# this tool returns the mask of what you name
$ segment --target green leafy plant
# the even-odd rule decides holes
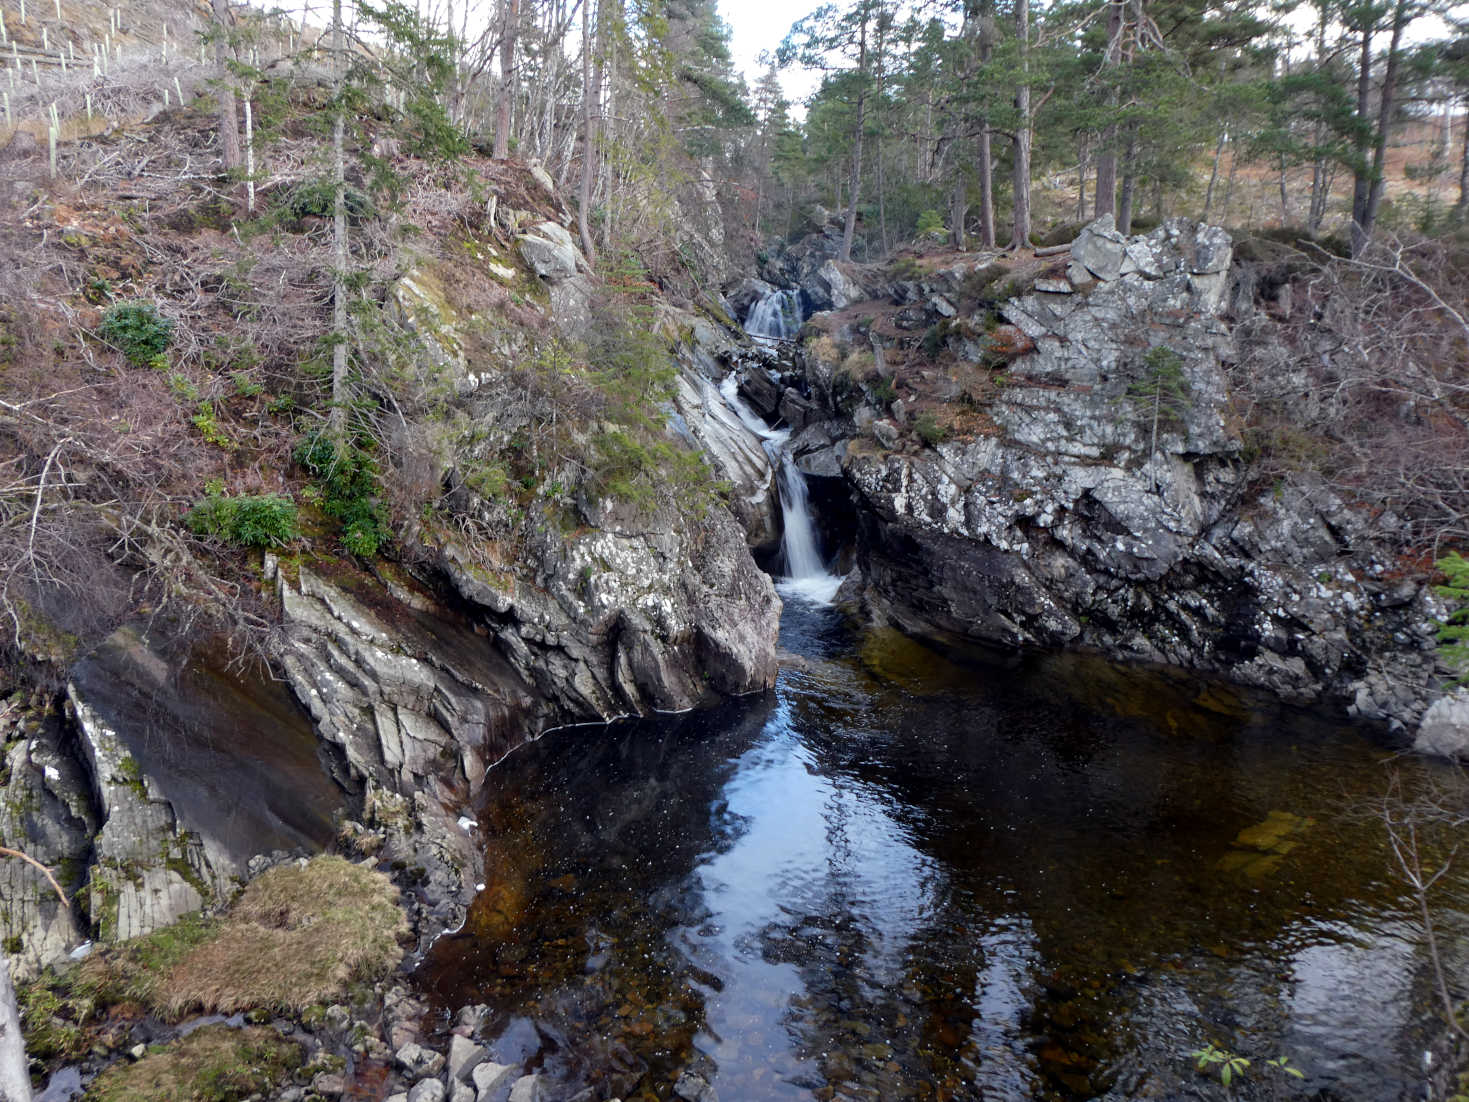
[[[1246,1057],[1209,1042],[1203,1047],[1194,1051],[1190,1054],[1198,1070],[1207,1074],[1217,1069],[1221,1084],[1227,1088],[1237,1079],[1243,1078],[1252,1066],[1251,1061]],[[1271,1069],[1275,1074],[1282,1074],[1298,1079],[1304,1079],[1304,1073],[1290,1063],[1289,1057],[1282,1055],[1261,1061],[1260,1067]]]
[[[115,304],[106,311],[98,331],[102,339],[122,351],[131,364],[142,366],[156,363],[169,346],[174,328],[173,323],[159,313],[157,308],[152,302],[133,301]]]
[[[1198,1069],[1206,1073],[1217,1068],[1221,1083],[1227,1088],[1235,1078],[1244,1074],[1250,1066],[1250,1061],[1246,1057],[1233,1053],[1210,1042],[1203,1047],[1191,1053]]]
[[[207,488],[206,497],[196,502],[187,517],[187,526],[196,534],[220,539],[235,546],[257,548],[278,547],[287,544],[299,534],[297,506],[290,497],[274,494],[225,496],[216,484]]]

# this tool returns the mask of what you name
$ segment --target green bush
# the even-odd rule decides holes
[[[162,316],[152,302],[134,301],[115,304],[106,311],[99,329],[99,334],[105,341],[121,350],[131,363],[141,366],[155,362],[168,348],[174,327],[172,322]]]
[[[1455,673],[1455,682],[1461,684],[1469,679],[1469,562],[1456,551],[1450,551],[1435,562],[1435,568],[1445,575],[1445,584],[1434,587],[1436,592],[1456,606],[1439,625],[1437,636],[1439,655]]]
[[[921,212],[918,217],[915,232],[916,238],[923,239],[941,240],[948,234],[942,215],[936,210],[929,209]]]
[[[335,183],[332,179],[323,178],[304,182],[291,189],[286,195],[281,209],[288,217],[298,220],[313,217],[328,219],[334,217],[335,194]],[[374,215],[373,203],[364,192],[349,185],[344,185],[344,203],[349,220],[358,224]]]
[[[322,496],[322,511],[342,523],[340,538],[343,546],[350,554],[366,558],[375,555],[390,536],[388,518],[381,502],[376,462],[368,450],[354,445],[340,445],[320,432],[306,436],[295,450],[295,460],[315,477]]]
[[[278,547],[289,542],[299,534],[297,507],[291,498],[276,494],[226,496],[214,489],[203,499],[196,502],[187,517],[188,526],[195,534],[217,538],[236,546],[257,548]]]
[[[915,420],[914,426],[916,434],[927,444],[932,446],[942,442],[948,438],[949,433],[947,428],[939,423],[932,412],[925,411],[919,414]]]

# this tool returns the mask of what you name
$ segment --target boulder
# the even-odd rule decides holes
[[[552,284],[575,276],[579,270],[586,267],[586,262],[571,235],[565,228],[554,222],[546,221],[538,224],[529,231],[518,236],[517,240],[522,256],[537,275]]]
[[[1415,750],[1430,755],[1460,760],[1469,759],[1469,690],[1459,689],[1436,700],[1425,712],[1418,728],[1414,742]]]
[[[800,286],[805,295],[813,313],[832,310],[841,310],[852,304],[868,297],[862,287],[841,268],[835,260],[826,260],[809,276],[801,281]]]

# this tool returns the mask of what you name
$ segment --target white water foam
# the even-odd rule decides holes
[[[790,436],[790,429],[772,429],[744,402],[738,392],[738,380],[732,373],[720,383],[720,392],[731,409],[745,426],[761,440],[773,467],[777,470],[783,525],[782,548],[788,574],[776,583],[777,591],[784,597],[819,605],[830,605],[844,578],[828,570],[822,558],[810,508],[807,481],[785,449]],[[782,297],[795,305],[794,331],[800,327],[798,292],[778,291],[764,298],[752,308],[747,328],[757,324],[771,329],[786,323],[787,315],[765,304]],[[752,335],[781,335],[760,333],[751,328]]]

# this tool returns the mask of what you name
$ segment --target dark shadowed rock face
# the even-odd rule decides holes
[[[1008,646],[1087,646],[1117,656],[1216,671],[1298,702],[1336,700],[1366,718],[1414,724],[1433,694],[1432,596],[1415,589],[1405,598],[1383,578],[1392,560],[1374,544],[1367,521],[1321,485],[1252,488],[1238,437],[1227,420],[1228,383],[1222,363],[1232,354],[1232,334],[1217,314],[1229,277],[1230,239],[1219,229],[1176,220],[1147,235],[1125,239],[1105,220],[1081,233],[1065,278],[1046,280],[1000,307],[1003,318],[1027,339],[987,412],[994,428],[930,447],[898,438],[893,422],[828,409],[825,436],[846,439],[824,454],[839,461],[859,512],[858,575],[847,586],[875,612],[914,632],[967,637]],[[828,395],[832,369],[808,349],[810,392]]]

